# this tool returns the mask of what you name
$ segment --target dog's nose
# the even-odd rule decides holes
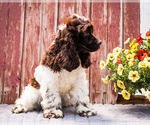
[[[102,44],[101,40],[100,42],[100,46]]]
[[[99,40],[98,43],[99,46],[103,43]]]

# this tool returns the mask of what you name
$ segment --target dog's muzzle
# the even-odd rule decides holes
[[[97,50],[101,47],[99,46],[103,43],[99,40],[97,40],[92,44],[88,46],[91,46],[90,49],[91,47],[90,52],[98,51]]]

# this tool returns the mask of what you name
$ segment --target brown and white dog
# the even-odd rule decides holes
[[[93,34],[93,26],[87,18],[74,14],[66,19],[63,25],[60,26],[58,31],[53,42],[45,53],[41,61],[40,65],[36,68],[34,73],[34,77],[30,79],[30,82],[28,86],[26,86],[20,98],[16,100],[16,105],[12,109],[12,113],[18,113],[30,111],[36,109],[40,109],[42,106],[43,112],[43,116],[47,118],[56,118],[63,117],[62,106],[68,106],[72,105],[76,108],[76,112],[81,116],[88,116],[98,114],[94,110],[90,108],[89,101],[87,83],[85,69],[89,67],[91,63],[90,60],[90,52],[97,51],[100,47],[101,42]]]

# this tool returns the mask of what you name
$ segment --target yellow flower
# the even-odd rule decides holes
[[[130,42],[130,38],[128,38],[124,43],[124,44],[128,44]]]
[[[150,100],[150,94],[149,92],[148,96],[149,102]]]
[[[122,89],[125,89],[126,88],[123,82],[119,80],[117,80],[117,86]]]
[[[129,49],[127,49],[123,52],[125,52],[125,54],[127,54],[131,52]]]
[[[108,80],[103,78],[102,77],[102,81],[106,84],[107,84]]]
[[[132,55],[134,58],[137,54],[136,53],[132,53]]]
[[[113,63],[115,64],[118,60],[117,55],[114,59]]]
[[[127,54],[129,55],[126,55],[127,60],[132,61],[133,61],[134,57],[132,54]]]
[[[108,59],[113,60],[115,56],[114,55],[113,53],[109,53],[108,55]]]
[[[106,78],[102,78],[102,80],[106,85],[108,82],[108,76],[104,77]]]
[[[137,71],[130,71],[128,77],[131,81],[132,79],[132,82],[135,82],[140,78]]]
[[[150,62],[148,62],[148,65],[147,65],[150,70]]]
[[[106,65],[109,65],[110,63],[109,59],[106,60]]]
[[[113,49],[114,56],[115,55],[116,55],[120,54],[121,50],[121,48],[117,47]]]
[[[129,64],[128,62],[129,66],[133,66],[134,65],[133,61],[129,61]]]
[[[115,82],[114,85],[115,92],[117,92],[117,86]]]
[[[107,82],[111,83],[111,79]]]
[[[129,94],[126,90],[122,90],[122,92],[121,92],[124,99],[129,100],[130,98],[130,92]]]
[[[146,68],[148,66],[148,62],[146,61],[140,61],[139,63],[139,67]]]
[[[121,64],[119,64],[117,71],[118,74],[121,75],[122,75],[123,69],[123,65]]]
[[[144,61],[146,59],[149,63],[150,61],[150,57],[146,57],[145,59],[144,57]]]
[[[150,44],[150,42],[147,42],[147,46],[149,46]],[[150,35],[149,38],[150,40]]]
[[[136,39],[133,39],[133,40],[129,46],[132,47],[135,43]]]
[[[131,53],[132,53],[138,50],[137,48],[139,44],[137,43],[136,43],[132,45],[131,49]]]
[[[102,61],[100,63],[100,68],[103,69],[105,68],[105,63],[106,62]]]

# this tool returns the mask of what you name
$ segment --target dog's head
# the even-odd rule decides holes
[[[93,32],[94,28],[90,21],[86,18],[78,15],[76,14],[74,14],[74,15],[68,18],[65,23],[66,23],[68,30],[76,33],[76,36],[78,39],[76,42],[78,49],[80,52],[84,52],[84,53],[97,51],[100,47],[101,43],[101,41],[93,35]]]
[[[61,69],[65,69],[70,72],[75,69],[79,67],[80,63],[81,63],[82,67],[87,68],[89,67],[91,63],[90,58],[90,52],[92,52],[97,51],[100,47],[101,41],[93,35],[93,26],[89,20],[87,18],[74,14],[65,20],[64,24],[60,26],[58,31],[55,37],[54,43],[51,45],[48,51],[46,51],[46,53],[42,61],[42,64],[49,66],[52,70],[57,71],[61,71]]]

